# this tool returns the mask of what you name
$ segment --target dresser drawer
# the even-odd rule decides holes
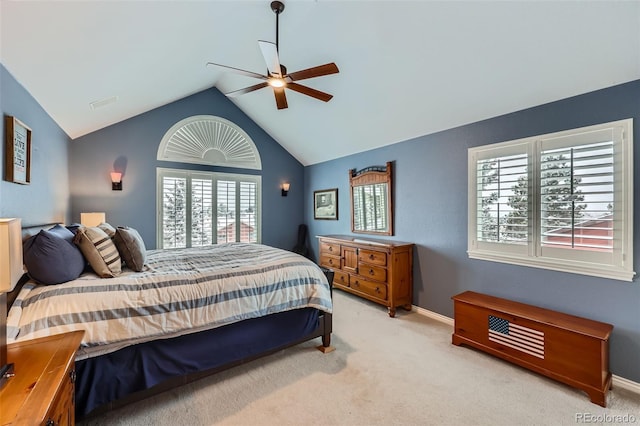
[[[325,254],[321,254],[320,259],[320,265],[324,267],[331,268],[339,269],[341,266],[340,256],[334,256]]]
[[[376,251],[372,250],[360,249],[358,258],[360,262],[364,262],[375,265],[386,266],[387,262],[387,256],[385,252]]]
[[[379,299],[386,300],[387,298],[387,288],[386,284],[367,280],[362,278],[352,276],[350,282],[350,287],[353,289]]]
[[[348,287],[349,285],[349,275],[346,273],[339,271],[334,271],[334,283],[340,284],[340,285]]]
[[[387,269],[379,266],[371,265],[364,263],[360,263],[358,270],[359,274],[369,279],[379,281],[386,282],[387,278]]]
[[[340,245],[338,244],[325,242],[321,242],[320,245],[320,250],[321,254],[328,254],[338,256],[340,256],[341,250]]]

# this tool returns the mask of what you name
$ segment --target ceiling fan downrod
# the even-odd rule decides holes
[[[285,7],[283,3],[279,1],[272,1],[270,6],[271,6],[272,11],[276,14],[276,49],[279,53],[279,14],[282,13]]]

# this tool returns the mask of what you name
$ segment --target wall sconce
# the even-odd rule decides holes
[[[287,183],[283,183],[281,187],[281,195],[284,197],[286,197],[290,188],[290,183],[286,182]]]
[[[81,213],[81,224],[87,227],[95,227],[101,224],[106,222],[106,216],[104,212],[89,212],[87,213]]]
[[[122,190],[122,173],[113,171],[115,172],[110,172],[112,184],[112,190],[116,191],[117,190]]]

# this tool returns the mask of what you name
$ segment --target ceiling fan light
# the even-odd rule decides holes
[[[285,86],[286,84],[285,80],[281,78],[271,78],[268,80],[268,84],[273,87],[280,88]]]

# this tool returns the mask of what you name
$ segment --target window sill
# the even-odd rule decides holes
[[[561,261],[537,257],[527,257],[509,256],[508,254],[475,250],[477,251],[468,251],[469,258],[474,259],[491,261],[516,265],[578,274],[631,282],[636,272],[609,265],[606,265],[566,260]]]

